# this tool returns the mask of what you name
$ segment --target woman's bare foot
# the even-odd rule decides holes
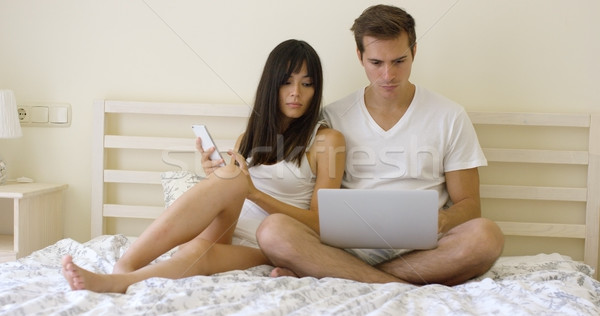
[[[125,293],[128,286],[118,282],[121,279],[125,279],[123,275],[98,274],[82,268],[73,263],[73,258],[69,255],[65,255],[62,260],[62,271],[63,275],[68,282],[72,290],[88,290],[101,293],[108,292],[121,293]]]
[[[112,274],[123,274],[131,272],[136,270],[128,267],[126,267],[119,261],[117,261],[113,268]]]
[[[297,277],[299,276],[292,271],[288,269],[279,267],[276,267],[271,271],[270,276],[273,277],[277,277],[286,276]]]

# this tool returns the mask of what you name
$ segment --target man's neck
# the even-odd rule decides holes
[[[410,83],[406,86],[406,89],[395,98],[387,99],[375,93],[368,87],[366,88],[364,97],[367,110],[371,116],[380,127],[386,131],[393,127],[403,116],[408,109],[414,97],[416,88],[414,84]]]

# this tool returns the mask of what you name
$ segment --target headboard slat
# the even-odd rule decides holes
[[[600,232],[600,113],[593,113],[590,118],[589,145],[589,159],[587,183],[588,197],[586,208],[586,222],[587,226],[584,250],[584,262],[595,267],[597,276],[599,265],[598,267],[600,247],[600,240],[599,236]]]
[[[108,170],[108,169],[104,171],[104,183],[126,183],[149,184],[161,184],[161,172],[151,171],[143,171],[121,170]]]
[[[543,200],[558,201],[565,201],[586,202],[587,198],[587,188],[548,187],[532,186],[502,185],[481,184],[480,193],[482,198],[515,199]]]
[[[584,151],[570,151],[548,150],[520,149],[483,148],[484,154],[489,162],[504,162],[527,163],[561,164],[586,165],[588,164],[588,152]]]
[[[203,116],[236,117],[248,117],[251,110],[251,106],[245,105],[213,104],[200,104],[178,103],[145,102],[131,101],[105,101],[105,105],[106,113],[124,113],[160,115]]]
[[[569,224],[538,223],[508,222],[496,221],[496,222],[501,228],[505,235],[520,236],[547,237],[574,238],[584,238],[586,229],[585,225]]]
[[[105,135],[105,148],[124,149],[139,149],[188,152],[196,152],[195,145],[192,138],[179,138],[157,137],[133,136],[111,135]],[[234,148],[235,141],[230,139],[214,139],[215,142],[218,148],[224,150]]]
[[[103,215],[106,217],[131,218],[150,219],[155,219],[164,211],[164,207],[150,206],[137,205],[109,204],[105,204],[103,210]]]
[[[167,150],[191,151],[195,151],[195,147],[190,138],[178,138],[156,137],[125,136],[112,135],[105,135],[105,148],[135,149]]]
[[[527,113],[505,112],[469,112],[469,116],[473,124],[498,125],[513,125],[517,126],[521,125],[528,126],[552,126],[556,127],[560,126],[565,127],[590,127],[590,118],[589,114],[571,113]]]

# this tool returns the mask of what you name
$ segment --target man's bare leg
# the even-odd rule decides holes
[[[485,219],[476,219],[456,227],[440,240],[439,246],[434,250],[414,252],[380,265],[373,267],[343,250],[321,244],[317,234],[304,225],[287,216],[275,214],[264,220],[257,233],[258,241],[266,256],[277,266],[291,271],[299,276],[328,277],[336,277],[371,283],[406,282],[417,284],[437,283],[448,284],[455,284],[463,282],[486,271],[495,261],[500,254],[503,243],[502,233],[494,223]]]
[[[210,275],[216,273],[238,269],[244,269],[255,266],[270,263],[259,249],[235,245],[217,244],[200,238],[196,238],[188,243],[184,248],[174,254],[170,259],[146,266],[142,268],[128,273],[118,274],[100,274],[89,271],[76,265],[70,256],[65,256],[62,261],[63,273],[72,290],[88,290],[96,292],[104,292],[125,293],[130,285],[152,277],[159,277],[175,279],[197,275]]]
[[[492,266],[501,253],[504,242],[504,237],[498,226],[493,221],[482,218],[476,218],[453,228],[439,240],[438,247],[432,250],[414,251],[400,257],[378,265],[375,267],[381,270],[394,275],[413,284],[422,284],[435,283],[444,284],[449,286],[463,283],[468,280],[484,273]]]
[[[259,227],[256,237],[263,252],[275,266],[288,270],[300,277],[311,276],[319,278],[326,277],[335,277],[375,283],[402,282],[404,281],[371,266],[344,250],[322,244],[317,234],[305,225],[290,217],[280,214],[272,214],[267,217]],[[273,275],[279,276],[276,270]]]

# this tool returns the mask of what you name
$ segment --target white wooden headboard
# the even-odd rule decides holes
[[[567,255],[584,262],[598,270],[600,211],[600,114],[574,114],[469,112],[490,166],[480,168],[483,216],[497,221],[508,238],[503,255],[522,255],[555,252]],[[137,235],[164,210],[160,174],[166,170],[191,169],[199,170],[191,125],[195,123],[207,123],[220,150],[232,149],[236,137],[242,132],[251,109],[245,105],[199,104],[117,101],[101,100],[94,103],[91,229],[92,237],[104,234],[116,234]]]

